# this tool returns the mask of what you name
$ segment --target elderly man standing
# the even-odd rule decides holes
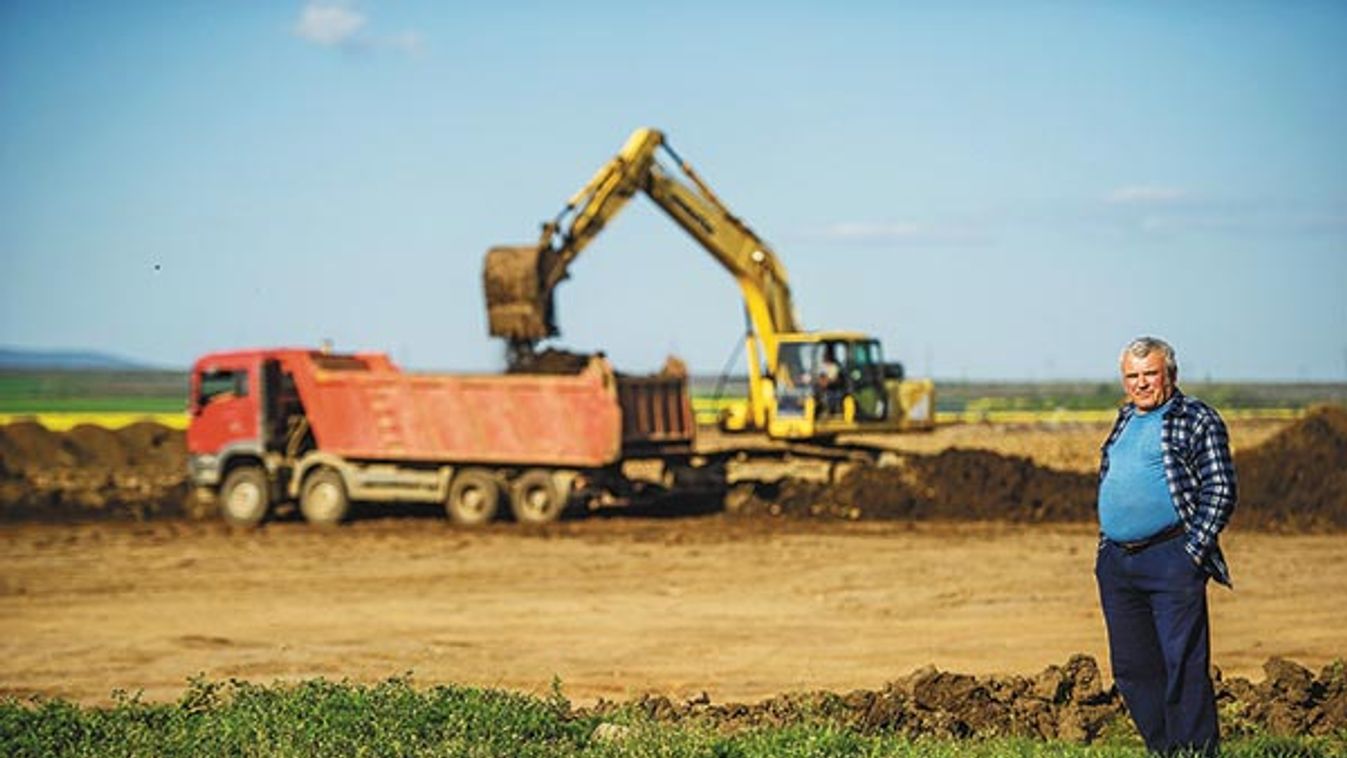
[[[1122,408],[1102,450],[1098,504],[1101,538],[1096,564],[1096,575],[1107,629],[1113,675],[1130,714],[1149,750],[1164,754],[1184,752],[1216,754],[1219,738],[1210,665],[1206,584],[1210,577],[1229,587],[1230,577],[1217,540],[1236,504],[1236,482],[1226,427],[1214,409],[1177,389],[1177,360],[1172,346],[1151,336],[1129,342],[1121,355],[1122,384],[1129,402]]]

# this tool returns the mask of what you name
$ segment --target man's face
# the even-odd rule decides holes
[[[1157,350],[1153,350],[1143,358],[1138,358],[1130,353],[1125,354],[1122,364],[1122,383],[1128,399],[1142,412],[1150,411],[1164,404],[1173,393],[1173,386],[1167,373],[1163,353]]]

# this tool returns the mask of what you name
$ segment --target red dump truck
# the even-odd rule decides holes
[[[635,377],[617,375],[602,356],[590,357],[577,372],[555,374],[453,375],[403,373],[382,353],[337,354],[311,349],[263,349],[212,353],[195,361],[190,380],[188,443],[191,479],[202,495],[217,499],[225,519],[239,525],[257,524],[280,504],[296,502],[306,520],[324,524],[340,523],[349,513],[351,502],[443,504],[453,521],[475,525],[494,519],[503,501],[518,522],[539,523],[554,520],[577,495],[624,496],[651,481],[629,476],[634,464],[654,463],[657,480],[671,477],[670,466],[687,472],[698,464],[692,452],[694,424],[686,378],[675,374]]]

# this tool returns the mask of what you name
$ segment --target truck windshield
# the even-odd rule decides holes
[[[208,370],[201,373],[198,405],[205,405],[215,398],[230,395],[237,397],[245,397],[248,393],[247,371],[242,369],[225,369],[221,370]]]

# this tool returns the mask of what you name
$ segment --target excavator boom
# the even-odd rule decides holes
[[[799,331],[786,273],[777,256],[745,223],[729,211],[691,167],[675,153],[658,130],[642,128],[632,134],[618,154],[597,171],[553,220],[543,223],[539,241],[533,246],[497,246],[488,251],[485,276],[490,334],[524,346],[558,334],[553,296],[556,287],[566,278],[570,264],[639,190],[644,192],[731,273],[739,283],[756,332],[765,339],[776,333]],[[661,152],[671,158],[680,176],[657,160]]]

